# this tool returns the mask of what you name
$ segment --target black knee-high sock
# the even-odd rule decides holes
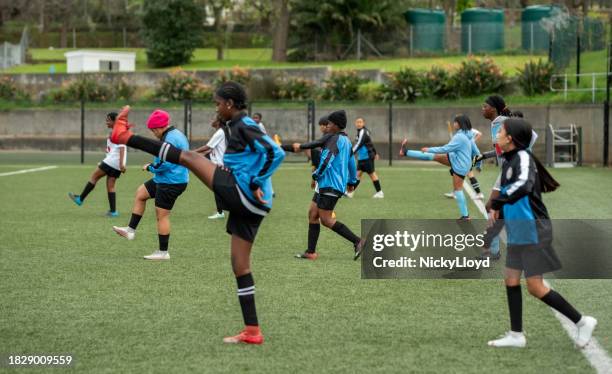
[[[506,286],[507,298],[510,316],[511,327],[511,331],[518,332],[522,332],[522,301],[521,286],[520,285],[516,286]]]
[[[379,180],[375,180],[377,181],[373,181],[374,189],[375,187],[376,192],[380,192],[381,191],[381,187],[380,182]]]
[[[109,206],[111,212],[115,212],[116,210],[116,193],[114,192],[108,192],[108,196]]]
[[[576,323],[582,318],[582,315],[568,302],[558,293],[552,289],[545,295],[540,299],[549,306],[553,308],[565,316],[573,322]]]
[[[258,326],[258,322],[257,317],[255,303],[255,290],[254,281],[251,273],[246,274],[236,278],[238,287],[237,292],[245,325],[250,326]]]
[[[167,143],[161,142],[161,141],[137,135],[133,135],[128,139],[127,146],[138,149],[158,157],[163,161],[167,161],[172,163],[179,164],[181,150]]]
[[[286,152],[292,152],[293,154],[294,150],[294,149],[292,145],[281,145],[281,148]]]
[[[159,244],[159,250],[162,251],[167,251],[168,249],[169,240],[170,234],[166,235],[164,235],[158,234]]]
[[[137,227],[142,217],[143,216],[133,213],[132,213],[129,225],[128,226],[134,230],[136,230]]]
[[[95,184],[92,183],[88,181],[83,190],[79,196],[81,201],[83,201],[91,191],[95,188]]]
[[[320,224],[318,223],[314,224],[310,223],[309,225],[308,234],[308,243],[307,252],[312,253],[316,252],[316,248],[320,232]]]
[[[336,222],[332,227],[331,229],[338,234],[344,238],[355,244],[359,243],[360,239],[357,235],[356,235],[347,227],[342,223],[340,221],[336,221]]]
[[[478,181],[475,177],[470,177],[470,182],[472,186],[476,193],[481,193],[480,186],[480,185]]]
[[[216,194],[215,195],[215,201],[216,205],[217,213],[222,214],[223,212],[221,201],[220,197]]]

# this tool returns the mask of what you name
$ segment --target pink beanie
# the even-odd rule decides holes
[[[147,126],[149,129],[160,128],[164,127],[168,125],[170,121],[170,117],[168,112],[158,109],[150,115],[147,121]]]

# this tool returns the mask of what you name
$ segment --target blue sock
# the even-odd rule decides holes
[[[407,157],[416,158],[422,160],[430,161],[434,159],[434,154],[430,153],[420,152],[422,151],[407,150],[405,154]]]
[[[492,241],[489,249],[491,254],[494,255],[498,255],[500,252],[500,241],[499,236],[496,236]]]
[[[456,201],[459,207],[460,213],[462,217],[469,216],[465,196],[463,192],[463,190],[455,190],[454,193]]]

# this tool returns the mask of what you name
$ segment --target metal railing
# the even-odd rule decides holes
[[[601,87],[597,87],[597,77],[607,77],[610,73],[601,72],[599,73],[563,74],[555,74],[551,76],[549,84],[551,92],[563,92],[564,95],[564,99],[567,99],[568,92],[592,92],[592,103],[596,103],[596,91],[606,91],[605,79],[601,79],[605,84]],[[569,82],[574,80],[578,77],[590,77],[590,87],[570,87]],[[555,88],[555,82],[563,81],[563,88]]]

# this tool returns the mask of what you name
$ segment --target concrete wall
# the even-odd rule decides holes
[[[0,149],[40,149],[77,150],[80,144],[80,111],[76,108],[69,110],[17,110],[0,113]],[[469,115],[475,128],[482,131],[481,150],[491,149],[489,123],[481,116],[479,107],[446,107],[440,108],[418,107],[395,107],[393,111],[393,142],[392,155],[396,154],[399,142],[405,137],[409,139],[411,147],[443,144],[449,140],[446,123],[456,115],[463,113]],[[603,107],[599,105],[555,105],[524,107],[520,108],[541,137],[536,144],[535,152],[544,160],[544,128],[549,123],[558,126],[567,126],[571,122],[583,128],[583,151],[584,163],[602,163],[603,145]],[[284,141],[307,141],[309,133],[306,107],[293,109],[260,108],[255,105],[251,110],[263,113],[265,126],[270,134],[278,133]],[[349,127],[347,131],[352,139],[356,132],[352,124],[357,117],[364,117],[372,133],[377,149],[384,159],[388,156],[388,107],[379,107],[348,108]],[[104,109],[87,109],[85,119],[86,148],[90,150],[102,149],[108,132],[103,121],[107,112],[116,108]],[[194,109],[192,115],[192,138],[194,146],[204,143],[213,133],[209,124],[214,115],[213,109]],[[147,117],[155,107],[133,109],[129,120],[137,124],[136,133],[149,134],[144,125]],[[183,108],[169,110],[173,123],[182,131],[184,118]],[[336,107],[317,108],[317,117],[341,106]]]
[[[5,75],[10,77],[20,86],[32,93],[37,94],[44,92],[52,88],[57,88],[65,81],[77,78],[79,74],[70,74],[62,73],[52,74],[43,73],[39,74],[17,74]],[[291,77],[297,77],[307,79],[319,86],[331,74],[331,68],[327,66],[320,67],[297,68],[275,69],[249,69],[251,76],[259,79],[274,78],[280,75]],[[136,72],[124,73],[117,72],[113,73],[86,73],[92,76],[102,83],[109,84],[118,79],[125,79],[129,85],[144,89],[150,89],[156,87],[161,79],[167,76],[168,72]],[[380,82],[384,79],[383,75],[380,70],[376,69],[365,70],[358,70],[358,75],[369,80]],[[195,75],[207,84],[212,84],[219,74],[219,70],[210,70],[208,71],[196,71]]]

